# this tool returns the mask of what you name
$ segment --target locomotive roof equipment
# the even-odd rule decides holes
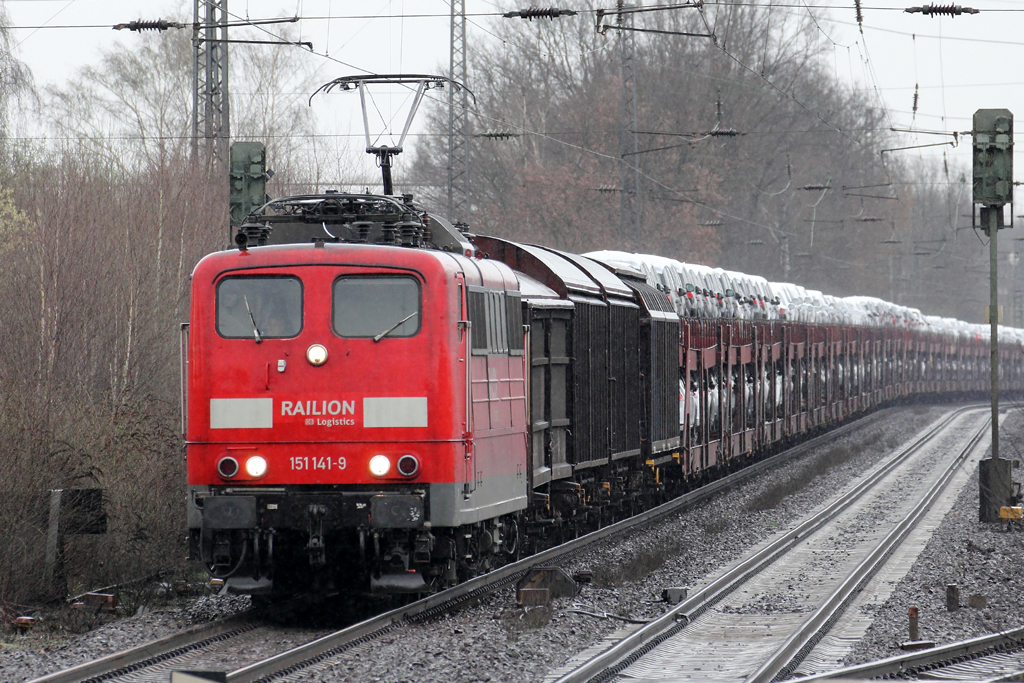
[[[247,221],[239,227],[239,233],[245,236],[245,243],[260,246],[316,242],[361,243],[436,249],[472,257],[476,251],[470,240],[470,235],[443,218],[426,212],[413,203],[413,195],[385,196],[366,194],[349,194],[328,190],[324,195],[299,195],[272,200],[248,217]]]

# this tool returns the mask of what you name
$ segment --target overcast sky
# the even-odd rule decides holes
[[[1007,108],[1024,118],[1024,2],[980,0],[980,14],[941,18],[903,13],[904,6],[864,0],[863,36],[857,29],[854,7],[820,2],[834,23],[822,27],[819,40],[831,51],[833,74],[839,81],[870,89],[887,110],[893,127],[948,132],[970,130],[972,113],[979,108]],[[257,19],[298,14],[306,18],[300,24],[301,39],[312,41],[316,53],[306,56],[323,81],[364,71],[383,73],[412,72],[436,73],[448,58],[448,4],[442,0],[276,0],[230,0],[229,10],[239,18]],[[130,45],[139,35],[110,29],[110,25],[128,20],[190,15],[192,2],[149,0],[4,0],[16,31],[17,56],[31,68],[39,85],[63,81],[81,65],[94,62],[117,41]],[[322,126],[341,132],[362,134],[357,99],[345,102],[332,101],[330,110],[317,110]],[[941,146],[899,153],[942,158],[943,150],[964,164],[970,161],[970,144],[962,144],[956,149]],[[490,17],[469,17],[470,47],[492,38],[486,30]],[[802,0],[783,0],[772,8],[776,15],[807,12]],[[466,0],[469,15],[492,13],[498,8],[488,0]],[[948,142],[949,136],[903,135],[905,145]],[[394,110],[385,114],[404,120],[403,98],[384,104]],[[915,84],[919,85],[919,105],[916,117],[911,114]],[[573,7],[573,0],[532,4]],[[706,10],[712,17],[718,8],[710,1]],[[572,20],[592,21],[589,16]],[[1024,147],[1018,144],[1018,160]]]

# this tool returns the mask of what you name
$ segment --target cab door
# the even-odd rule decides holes
[[[463,415],[464,485],[464,496],[469,497],[475,489],[476,479],[473,445],[474,431],[472,385],[473,374],[472,367],[472,339],[473,331],[468,309],[468,294],[464,274],[459,272],[456,276],[456,286],[460,315],[458,323],[458,350],[459,362],[463,368],[465,410]]]

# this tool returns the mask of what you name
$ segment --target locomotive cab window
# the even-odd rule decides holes
[[[220,336],[227,338],[294,338],[302,330],[303,310],[303,290],[301,281],[297,277],[279,276],[233,276],[224,278],[217,284],[216,297],[216,328]]]
[[[357,338],[371,338],[378,341],[387,337],[413,337],[420,331],[420,315],[421,295],[418,280],[408,276],[347,276],[336,279],[333,288],[333,329],[340,337]]]

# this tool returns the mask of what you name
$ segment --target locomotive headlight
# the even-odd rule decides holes
[[[251,477],[256,478],[262,477],[267,472],[267,461],[261,456],[257,455],[249,458],[246,462],[245,467],[246,471]]]
[[[325,363],[328,357],[327,349],[322,344],[313,344],[307,349],[306,356],[308,361],[315,366],[319,366]]]
[[[228,456],[220,459],[217,465],[217,470],[221,477],[228,479],[233,477],[239,472],[239,466],[237,460],[232,457]]]
[[[404,476],[411,477],[417,473],[419,469],[419,462],[417,458],[409,453],[401,456],[398,460],[397,465],[398,472]]]
[[[381,454],[379,454],[372,457],[369,462],[369,467],[371,474],[377,477],[383,477],[390,471],[391,463],[388,457]]]

